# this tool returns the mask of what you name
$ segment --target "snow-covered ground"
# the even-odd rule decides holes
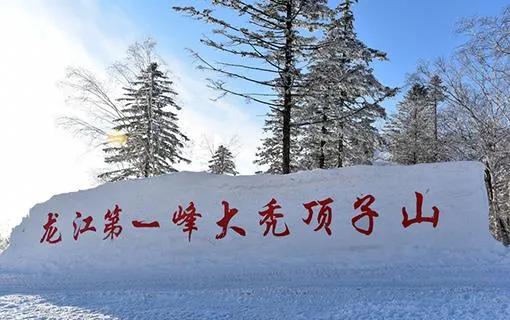
[[[460,162],[407,167],[391,166],[360,167],[277,176],[226,177],[197,173],[179,173],[151,179],[103,185],[95,189],[57,196],[33,208],[27,218],[13,231],[9,248],[0,257],[0,319],[48,318],[59,319],[451,319],[508,319],[510,315],[510,252],[491,238],[487,226],[487,198],[483,183],[483,170],[479,163]],[[376,198],[371,208],[379,214],[374,220],[373,232],[368,236],[356,231],[351,220],[362,211],[354,208],[355,200],[369,194]],[[273,197],[282,207],[276,211],[285,214],[278,221],[275,233],[289,229],[289,236],[277,238],[271,231],[264,237],[265,224],[259,225],[260,213]],[[191,200],[202,217],[197,218],[197,228],[191,237],[171,220],[179,204],[187,207]],[[302,204],[332,198],[331,236],[327,235],[325,226],[314,231],[320,224],[317,206],[309,225],[305,223],[308,213]],[[435,205],[440,211],[436,229],[430,221],[403,227],[402,207],[406,207],[410,218],[416,217],[416,192],[423,194],[423,217],[431,217]],[[113,210],[115,204],[122,208],[119,223],[124,228],[118,238],[104,240],[104,216],[107,209]],[[222,229],[216,224],[223,216],[223,200],[239,210],[229,225],[244,228],[246,237],[229,228],[226,236],[219,240],[215,237]],[[59,213],[54,240],[61,234],[62,240],[56,244],[40,243],[49,212]],[[75,211],[93,219],[96,232],[83,232],[75,242],[72,224],[76,217]],[[159,221],[160,229],[134,228],[132,220]],[[362,230],[369,229],[366,216],[355,225]]]
[[[463,319],[507,319],[510,312],[510,293],[507,273],[492,275],[506,280],[498,284],[470,279],[462,283],[452,283],[447,278],[445,283],[426,284],[428,280],[417,284],[379,283],[375,281],[368,281],[369,277],[360,282],[351,279],[348,283],[344,274],[333,274],[328,283],[309,284],[296,281],[273,284],[256,284],[247,278],[233,286],[218,285],[214,286],[207,285],[180,289],[164,283],[157,286],[125,287],[118,285],[98,284],[96,288],[67,288],[6,290],[0,289],[0,319],[190,319]]]

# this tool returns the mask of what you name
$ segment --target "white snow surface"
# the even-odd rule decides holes
[[[56,196],[44,203],[36,205],[12,233],[9,247],[0,256],[0,319],[48,318],[59,319],[487,319],[508,319],[510,315],[510,259],[508,250],[492,238],[488,231],[488,202],[484,185],[482,164],[473,161],[409,166],[363,166],[332,170],[319,170],[283,176],[220,176],[203,173],[182,172],[149,179],[106,184],[90,190]],[[366,236],[354,230],[350,220],[361,211],[353,209],[355,198],[372,194],[376,199],[371,208],[378,212],[372,235]],[[310,226],[302,222],[308,215],[303,203],[332,197],[332,235],[328,236],[323,230],[313,231],[317,225],[317,209]],[[284,215],[278,222],[277,232],[288,224],[290,235],[286,237],[263,236],[265,226],[259,225],[260,212],[273,197],[277,200]],[[181,227],[172,223],[172,216],[178,205],[186,206],[193,201],[201,214],[190,242]],[[402,206],[406,207],[411,218],[415,217],[416,191],[424,194],[423,217],[432,216],[432,205],[440,208],[439,225],[434,229],[431,223],[414,224],[407,228],[402,227]],[[122,209],[120,220],[123,230],[118,239],[104,240],[104,214],[117,203]],[[231,229],[221,241],[214,238],[222,229],[215,223],[223,217],[223,199],[239,211],[229,224],[244,228],[247,236],[241,237]],[[40,242],[48,212],[59,212],[57,225],[63,241],[53,245]],[[72,236],[76,210],[93,218],[97,232],[83,233],[76,242]],[[160,229],[135,229],[130,222],[135,219],[160,222]]]

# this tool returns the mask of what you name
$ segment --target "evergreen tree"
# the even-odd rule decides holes
[[[218,174],[226,174],[237,175],[238,173],[236,169],[234,161],[234,157],[230,150],[226,146],[220,145],[214,154],[209,162],[209,169],[211,173]]]
[[[122,168],[101,174],[99,178],[110,181],[114,181],[134,178],[154,176],[176,171],[172,164],[182,161],[190,162],[181,156],[181,150],[188,138],[180,132],[177,122],[177,115],[170,109],[181,110],[175,101],[176,93],[171,87],[172,83],[164,73],[160,71],[157,63],[150,63],[146,70],[141,70],[135,81],[131,82],[129,87],[125,89],[124,98],[120,99],[124,104],[122,112],[122,117],[115,120],[118,124],[114,129],[125,134],[128,138],[124,145],[116,146],[110,146],[104,149],[106,155],[105,162],[118,165]]]
[[[258,151],[256,154],[257,159],[254,162],[255,164],[268,167],[264,172],[272,174],[283,174],[282,165],[282,158],[283,150],[281,142],[283,138],[283,132],[282,127],[283,117],[281,113],[277,112],[271,112],[267,114],[267,118],[265,121],[264,132],[266,133],[266,137],[262,141],[262,146],[258,147]],[[296,127],[291,127],[290,172],[294,172],[299,170],[298,164],[299,152],[299,146],[297,141],[298,137]]]
[[[373,124],[379,118],[385,116],[385,111],[379,104],[385,98],[394,94],[395,90],[384,86],[376,79],[370,65],[375,60],[386,60],[386,54],[368,47],[358,39],[354,29],[354,19],[350,1],[341,2],[337,10],[340,17],[333,19],[325,37],[321,42],[318,50],[313,54],[302,106],[299,115],[303,122],[301,145],[303,150],[301,163],[306,169],[341,167],[347,165],[364,164],[369,163],[372,158],[375,147],[379,140],[378,133]]]
[[[263,90],[245,91],[231,88],[222,80],[211,80],[211,86],[225,94],[236,95],[265,105],[271,108],[271,117],[279,121],[269,123],[276,128],[267,129],[268,134],[278,133],[278,136],[270,136],[262,143],[279,152],[270,153],[270,158],[259,158],[259,163],[269,163],[271,167],[282,166],[280,172],[286,174],[291,172],[292,132],[292,114],[297,102],[298,89],[301,85],[301,71],[307,63],[307,57],[316,47],[316,41],[312,32],[320,27],[324,19],[330,12],[326,0],[284,0],[274,1],[258,0],[254,1],[236,0],[211,0],[212,7],[230,10],[229,20],[222,19],[210,8],[201,10],[192,6],[184,7],[175,7],[174,9],[216,26],[213,32],[219,39],[204,38],[202,42],[211,47],[229,55],[235,59],[213,65],[196,53],[196,57],[202,62],[201,68],[214,71],[228,78],[243,81],[250,85],[257,86]],[[267,152],[259,152],[259,157],[264,157]],[[279,161],[272,157],[280,157]],[[280,146],[273,146],[276,142]]]
[[[429,90],[423,84],[415,83],[407,93],[401,103],[399,103],[397,113],[391,119],[386,128],[386,134],[389,150],[393,161],[399,163],[408,165],[412,164],[434,162],[436,154],[434,148],[435,144],[434,133],[434,111],[431,106]]]

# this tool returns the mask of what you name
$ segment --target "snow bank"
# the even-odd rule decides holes
[[[161,273],[167,275],[208,273],[237,274],[251,272],[276,272],[286,270],[326,267],[345,269],[380,265],[388,267],[399,264],[426,266],[435,265],[467,264],[491,258],[503,249],[488,233],[488,202],[484,186],[482,164],[473,162],[450,163],[409,166],[363,166],[332,170],[319,170],[283,176],[220,176],[203,173],[182,172],[149,179],[106,184],[93,189],[55,196],[45,203],[36,205],[13,232],[10,246],[0,257],[0,269],[28,272],[99,274],[104,271],[127,272],[144,275]],[[355,200],[368,194],[374,195],[375,201],[370,207],[380,215],[375,218],[373,232],[368,236],[358,232],[350,220],[361,212],[352,208]],[[332,199],[331,237],[323,229],[316,231],[318,206],[309,225],[305,223],[308,213],[302,204],[328,198]],[[290,235],[276,238],[271,231],[263,237],[266,225],[259,225],[260,213],[273,197],[282,207],[276,211],[285,214],[278,221],[275,231],[280,234],[288,226]],[[173,214],[181,204],[185,209],[191,200],[201,215],[196,222],[198,230],[193,231],[190,242],[183,226],[172,223]],[[423,194],[423,217],[432,217],[434,205],[440,210],[437,228],[428,222],[403,227],[402,207],[406,207],[410,219],[416,217],[416,192]],[[224,200],[239,210],[229,225],[243,228],[247,234],[243,237],[231,228],[223,239],[215,239],[222,229],[217,224],[224,212],[222,204]],[[104,240],[105,211],[114,209],[116,203],[122,210],[119,223],[123,229],[118,238]],[[55,244],[40,243],[49,212],[60,214],[54,226],[59,228],[53,239],[60,234],[63,240]],[[92,216],[96,232],[81,233],[77,241],[73,240],[73,224],[78,210],[83,217]],[[160,228],[134,228],[132,220],[158,221]],[[367,217],[356,224],[361,229],[368,229]]]

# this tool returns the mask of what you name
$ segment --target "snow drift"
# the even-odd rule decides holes
[[[360,268],[364,266],[435,265],[467,264],[487,258],[502,249],[488,232],[488,201],[484,185],[482,164],[474,162],[449,163],[408,166],[361,166],[341,169],[304,172],[283,176],[260,175],[235,177],[186,172],[171,174],[155,178],[105,184],[93,189],[55,196],[45,203],[36,205],[13,231],[9,247],[0,257],[0,269],[26,272],[99,274],[103,272],[132,273],[137,275],[218,274],[262,273],[328,267],[339,269]],[[356,199],[369,194],[376,198],[370,207],[380,215],[374,218],[373,232],[368,236],[356,231],[351,220],[361,211],[352,207]],[[318,226],[318,206],[309,225],[305,221],[309,214],[302,204],[328,198],[332,199],[331,236],[323,229],[315,230]],[[260,213],[273,197],[282,208],[276,211],[285,215],[277,220],[276,233],[283,232],[286,224],[290,233],[284,237],[275,237],[271,231],[264,237],[265,224],[260,225]],[[190,242],[184,226],[173,223],[172,217],[180,204],[185,209],[192,200],[199,214]],[[428,222],[403,226],[402,206],[406,208],[411,219],[416,217],[416,192],[423,194],[423,217],[432,217],[434,205],[440,210],[437,228]],[[117,205],[122,209],[119,222],[123,229],[117,238],[104,240],[105,213]],[[223,239],[215,239],[221,230],[217,223],[224,215],[223,201],[228,201],[231,207],[239,210],[229,224],[245,229],[244,237],[230,228]],[[58,228],[53,240],[60,234],[62,240],[56,244],[40,243],[49,212],[60,214],[54,226]],[[92,216],[96,232],[83,232],[76,242],[73,238],[73,224],[78,210],[85,217]],[[134,228],[133,219],[159,223],[160,228]],[[362,229],[368,229],[367,217],[356,223]]]

